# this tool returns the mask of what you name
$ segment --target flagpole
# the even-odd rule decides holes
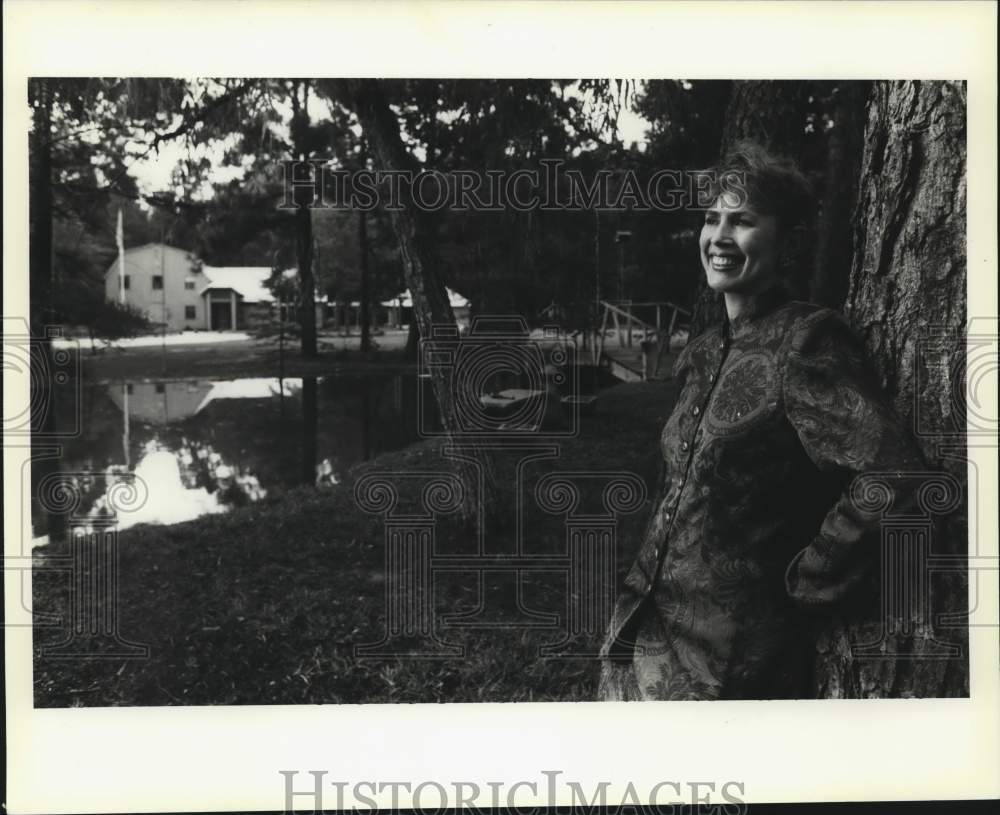
[[[118,210],[116,236],[119,261],[119,301],[122,306],[126,303],[125,287],[125,259],[124,246],[123,223],[123,213],[120,206]]]

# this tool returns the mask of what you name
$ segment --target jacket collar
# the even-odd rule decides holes
[[[790,299],[790,294],[780,282],[750,300],[738,316],[731,320],[727,316],[723,325],[724,335],[730,338],[735,338],[745,335],[764,317],[771,313]]]

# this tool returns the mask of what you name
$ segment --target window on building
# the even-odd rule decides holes
[[[154,275],[152,278],[152,290],[163,290],[163,276],[159,275]]]
[[[126,385],[126,391],[129,395],[133,393],[133,384],[129,383],[127,384]]]
[[[195,290],[195,279],[185,279],[185,290]]]
[[[164,393],[165,391],[165,384],[163,383],[156,383],[155,388],[156,393]]]
[[[130,276],[126,274],[123,278],[123,288],[126,290],[130,289]]]
[[[196,306],[185,306],[185,319],[191,320],[196,319]]]

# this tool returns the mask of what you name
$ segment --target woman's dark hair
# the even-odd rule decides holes
[[[759,144],[749,141],[738,142],[713,171],[714,178],[708,190],[713,202],[723,193],[737,196],[756,210],[776,216],[779,228],[785,233],[801,225],[808,225],[812,218],[814,206],[813,197],[809,182],[795,164],[789,159],[772,155]]]

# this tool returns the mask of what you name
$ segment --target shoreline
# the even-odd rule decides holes
[[[229,379],[248,377],[293,377],[326,375],[336,372],[394,371],[405,372],[416,370],[417,361],[407,358],[404,349],[378,348],[366,353],[328,343],[322,344],[316,358],[306,359],[301,357],[297,345],[288,345],[281,353],[276,342],[245,339],[215,344],[184,344],[164,347],[152,346],[125,348],[112,348],[95,355],[79,350],[75,353],[71,376],[89,384],[109,384],[127,381],[168,381],[206,378]]]

